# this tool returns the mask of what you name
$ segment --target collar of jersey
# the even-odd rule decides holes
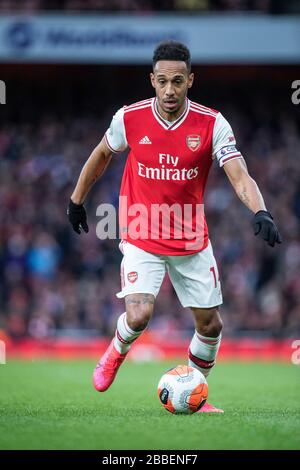
[[[164,129],[169,130],[174,130],[178,128],[183,122],[187,116],[189,111],[190,106],[190,102],[188,98],[186,98],[186,105],[185,109],[181,115],[174,121],[169,123],[165,120],[162,117],[159,113],[157,109],[157,98],[154,98],[152,102],[152,111],[154,116],[159,123]]]

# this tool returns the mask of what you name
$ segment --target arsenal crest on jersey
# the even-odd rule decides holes
[[[191,151],[195,151],[198,150],[201,144],[201,139],[200,135],[188,135],[186,138],[186,142],[188,147]]]
[[[128,280],[130,283],[134,283],[138,278],[138,273],[135,271],[131,271],[133,272],[129,272],[127,276]]]

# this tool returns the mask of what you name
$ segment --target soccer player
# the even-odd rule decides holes
[[[116,295],[120,298],[125,298],[126,311],[118,318],[115,335],[94,371],[93,379],[96,390],[103,392],[110,387],[133,342],[144,332],[152,316],[155,300],[167,270],[182,306],[190,308],[194,316],[195,330],[188,352],[188,364],[198,369],[207,377],[215,363],[221,340],[222,323],[219,311],[222,300],[219,276],[202,208],[204,192],[209,171],[214,159],[223,168],[238,197],[254,213],[253,220],[254,235],[259,235],[271,246],[281,242],[281,237],[271,215],[267,210],[258,186],[248,173],[246,163],[237,148],[233,132],[229,124],[220,112],[187,99],[187,91],[193,86],[194,75],[191,71],[190,53],[185,45],[174,41],[164,41],[156,47],[153,58],[153,72],[149,75],[156,96],[119,109],[114,116],[108,130],[85,164],[69,203],[68,212],[69,219],[75,231],[80,234],[81,230],[88,231],[87,218],[83,203],[91,187],[103,173],[114,154],[130,149],[122,180],[120,194],[120,249],[123,254],[121,269],[121,291]],[[224,412],[206,402],[199,412]]]

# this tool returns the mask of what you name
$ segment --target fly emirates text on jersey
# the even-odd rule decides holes
[[[149,167],[142,163],[138,161],[138,175],[145,178],[161,180],[190,180],[198,176],[198,166],[191,168],[181,168],[183,169],[174,168],[178,165],[179,157],[177,156],[173,156],[169,154],[159,153],[158,162],[162,167]],[[167,164],[169,167],[165,168]]]

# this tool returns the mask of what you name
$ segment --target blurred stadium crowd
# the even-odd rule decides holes
[[[118,248],[118,240],[100,241],[96,236],[96,208],[102,202],[118,205],[118,192],[127,153],[115,156],[104,176],[95,186],[86,203],[90,228],[89,234],[79,236],[73,232],[65,214],[69,198],[84,162],[105,131],[116,108],[113,103],[95,117],[82,115],[78,117],[45,115],[39,111],[38,123],[23,119],[17,123],[0,126],[0,321],[0,325],[15,339],[29,335],[35,338],[44,338],[55,335],[104,335],[113,333],[117,316],[124,311],[124,303],[114,296],[120,289],[119,268],[122,256]],[[290,336],[300,332],[300,168],[296,154],[300,146],[300,132],[295,114],[288,113],[262,95],[251,97],[252,115],[230,100],[223,99],[221,109],[232,125],[240,148],[245,157],[252,175],[259,184],[269,208],[280,228],[285,243],[272,250],[262,240],[254,237],[251,224],[252,215],[236,197],[222,169],[213,164],[206,196],[206,210],[212,243],[220,269],[224,300],[222,311],[225,335]],[[151,327],[169,335],[179,331],[191,332],[193,326],[190,312],[181,307],[167,276],[157,300]]]
[[[136,11],[141,12],[170,11],[189,11],[218,12],[222,11],[227,12],[234,12],[253,11],[263,13],[299,13],[300,9],[298,0],[145,0],[141,1],[137,0],[21,0],[1,0],[0,5],[0,11],[5,12],[14,12],[18,11],[25,13],[54,10],[77,11]]]

